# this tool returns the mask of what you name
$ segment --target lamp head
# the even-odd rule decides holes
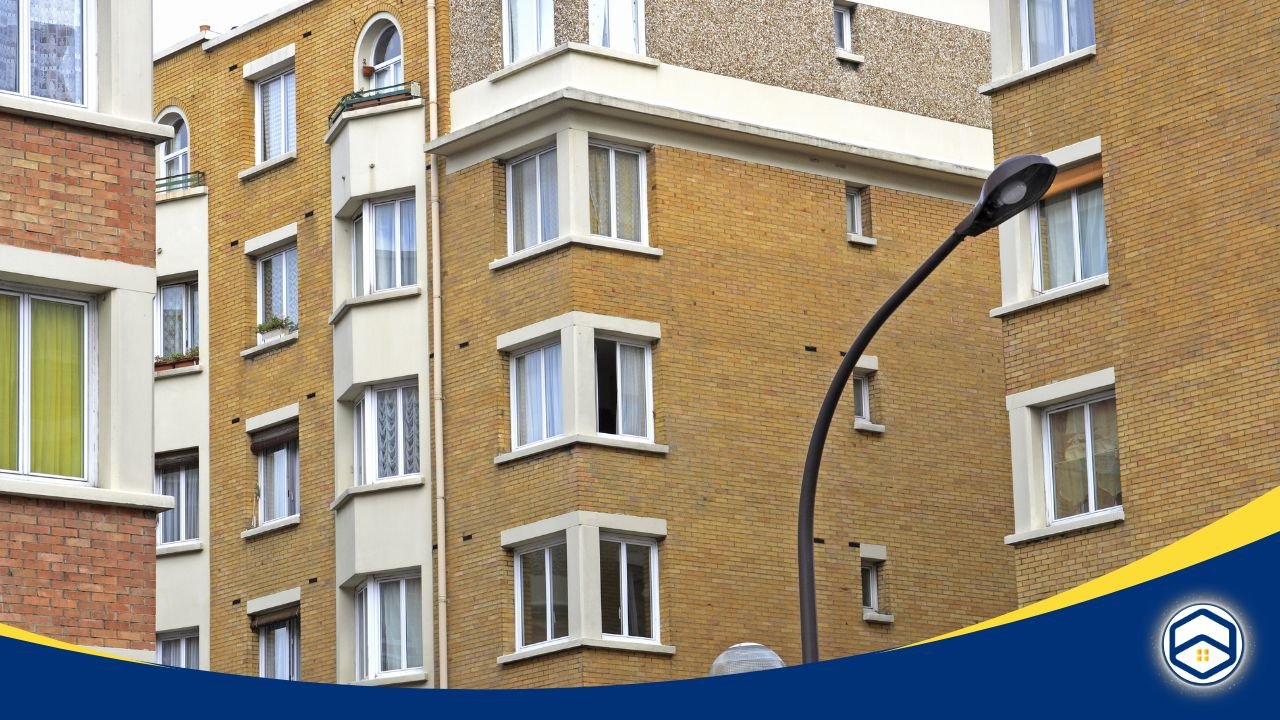
[[[1057,172],[1057,167],[1047,159],[1038,155],[1016,155],[1001,162],[983,184],[978,200],[970,214],[957,227],[955,232],[967,237],[977,236],[1001,224],[1039,201],[1052,184]]]

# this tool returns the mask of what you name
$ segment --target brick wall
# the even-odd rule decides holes
[[[156,526],[153,512],[146,510],[0,495],[0,622],[71,643],[101,647],[151,650],[155,639],[155,554]]]
[[[0,113],[0,243],[94,259],[108,259],[138,265],[155,266],[154,146],[150,141],[48,121]]]

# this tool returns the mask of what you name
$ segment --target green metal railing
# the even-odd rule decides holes
[[[415,81],[409,81],[401,84],[347,94],[340,99],[328,118],[330,126],[334,125],[342,114],[350,110],[411,98],[422,97],[419,83]]]
[[[187,173],[156,179],[156,192],[167,192],[205,186],[205,173],[201,171],[195,171]]]

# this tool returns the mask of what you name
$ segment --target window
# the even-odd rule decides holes
[[[554,44],[554,0],[503,0],[506,11],[505,28],[506,51],[505,56],[506,64],[513,64],[525,58],[551,48]]]
[[[163,665],[174,667],[192,669],[199,669],[199,638],[198,631],[186,631],[181,633],[162,634],[157,637],[157,648],[158,662]]]
[[[360,296],[384,290],[417,284],[416,217],[415,201],[412,197],[384,202],[365,202],[363,213],[354,220],[352,231],[353,294]]]
[[[593,144],[589,146],[591,232],[595,235],[637,242],[644,242],[645,164],[645,153],[611,146]]]
[[[861,190],[852,188],[846,191],[846,233],[852,235],[863,235],[862,208],[862,194]]]
[[[258,456],[259,470],[258,503],[259,525],[299,514],[298,489],[299,485],[298,422],[294,420],[256,432],[252,437],[251,449]]]
[[[861,578],[862,604],[864,608],[875,611],[879,611],[879,580],[878,563],[864,560],[861,566]]]
[[[357,678],[367,679],[383,675],[421,669],[423,665],[421,583],[419,576],[394,578],[372,578],[357,590]]]
[[[91,331],[95,308],[91,302],[33,292],[0,289],[0,473],[84,481],[91,481],[90,423],[95,403],[90,388],[92,378]]]
[[[517,637],[517,647],[524,647],[568,636],[568,567],[566,546],[563,542],[518,552],[515,558]]]
[[[256,90],[258,122],[258,162],[263,162],[294,151],[296,142],[295,127],[295,72],[291,69],[283,73],[256,83]]]
[[[367,389],[355,405],[355,485],[361,485],[393,478],[420,474],[419,453],[419,395],[416,383],[408,385]]]
[[[1095,44],[1094,29],[1093,0],[1022,0],[1024,67],[1031,67]]]
[[[93,4],[82,0],[0,0],[0,91],[10,92],[80,105],[86,105],[86,66],[86,58],[93,57],[88,44],[92,39],[92,33],[86,34],[85,28],[94,26],[86,21],[86,12],[92,12]]]
[[[156,479],[157,493],[174,498],[174,508],[160,513],[157,519],[159,544],[163,544],[197,539],[199,535],[199,472],[197,451],[185,451],[158,456],[156,464]]]
[[[597,431],[602,434],[633,436],[647,439],[651,437],[650,416],[651,398],[650,375],[650,346],[634,344],[598,337],[595,341],[596,379]]]
[[[374,89],[390,87],[403,83],[402,45],[399,30],[393,25],[388,25],[375,42],[373,56],[373,70],[372,85]]]
[[[602,628],[603,634],[655,640],[656,636],[658,568],[656,542],[619,537],[602,536],[600,544],[600,561]]]
[[[511,362],[511,381],[513,432],[516,447],[561,435],[562,426],[561,345],[557,342],[514,356]]]
[[[852,53],[852,23],[853,7],[837,3],[834,7],[834,25],[835,45],[836,49]]]
[[[557,150],[553,146],[508,164],[508,202],[507,209],[510,253],[514,253],[557,238],[558,232]]]
[[[870,375],[854,375],[851,380],[855,420],[860,420],[870,422],[871,418],[870,409]]]
[[[162,156],[161,160],[164,170],[163,177],[171,177],[186,174],[190,171],[189,152],[189,131],[186,121],[179,115],[173,114],[166,117],[162,122],[173,129],[174,137],[165,141],[162,145]]]
[[[298,294],[297,249],[295,244],[280,251],[258,259],[259,309],[259,323],[275,318],[296,322],[298,315]]]
[[[157,315],[157,355],[162,356],[180,355],[199,347],[198,294],[198,286],[195,281],[161,286],[157,295],[158,310]]]
[[[1049,504],[1053,521],[1121,506],[1115,395],[1108,394],[1046,409],[1044,413],[1046,466],[1048,476]]]
[[[1104,274],[1107,270],[1107,249],[1103,202],[1102,182],[1093,182],[1057,194],[1040,202],[1032,208],[1031,223],[1036,274],[1036,290],[1044,291]]]
[[[591,0],[589,7],[589,31],[591,44],[632,53],[643,54],[643,13],[642,0]]]
[[[287,680],[299,680],[300,651],[299,626],[298,617],[288,619],[263,624],[258,627],[260,664],[260,677]]]

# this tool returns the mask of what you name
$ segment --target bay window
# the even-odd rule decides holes
[[[1093,0],[1022,0],[1022,20],[1024,59],[1024,67],[1029,68],[1095,44]]]
[[[554,0],[504,0],[504,20],[505,60],[506,64],[512,64],[550,48],[554,46]]]
[[[364,679],[421,669],[423,665],[421,579],[417,576],[404,577],[373,577],[358,589],[356,598],[357,612],[356,642],[357,654],[357,678]]]
[[[1035,290],[1046,291],[1107,273],[1107,243],[1103,204],[1103,185],[1097,181],[1055,193],[1034,206],[1031,211],[1031,225],[1035,270]]]
[[[592,143],[589,147],[589,200],[591,216],[591,234],[600,236],[637,242],[645,242],[645,152],[607,145]]]
[[[163,544],[197,539],[199,535],[199,477],[198,454],[195,450],[160,455],[156,461],[156,493],[174,498],[174,507],[159,514],[157,518],[158,543]]]
[[[602,535],[600,543],[600,592],[603,634],[652,640],[656,639],[654,620],[657,616],[657,585],[658,577],[657,544],[651,540]]]
[[[598,336],[595,341],[597,430],[601,434],[651,438],[651,427],[650,346],[624,342]]]
[[[589,0],[589,32],[591,44],[631,53],[643,54],[643,0]]]
[[[368,388],[355,403],[355,418],[354,471],[356,486],[393,478],[417,475],[420,471],[419,406],[418,388],[416,384]]]
[[[156,297],[158,304],[156,338],[156,354],[160,356],[171,356],[183,354],[199,346],[198,297],[198,286],[196,282],[166,284],[160,287]]]
[[[1057,406],[1046,408],[1044,412],[1045,465],[1048,477],[1049,507],[1053,521],[1121,506],[1115,396],[1110,393]]]
[[[353,294],[359,296],[390,289],[417,284],[416,215],[415,201],[412,197],[381,202],[365,201],[362,214],[352,222],[352,240]]]
[[[566,543],[559,542],[526,549],[516,554],[515,567],[517,646],[521,648],[568,636],[568,567]]]
[[[91,48],[95,26],[89,21],[94,11],[94,3],[83,0],[0,0],[0,91],[80,105],[86,105],[86,70],[91,69]]]
[[[562,428],[561,345],[556,342],[513,356],[511,363],[511,381],[513,436],[517,447],[561,435]]]
[[[509,163],[507,168],[508,200],[507,205],[509,252],[515,253],[554,239],[558,236],[557,156],[555,146],[531,154]]]
[[[293,68],[282,73],[257,82],[255,87],[258,127],[258,163],[295,151],[296,146],[295,74]]]

